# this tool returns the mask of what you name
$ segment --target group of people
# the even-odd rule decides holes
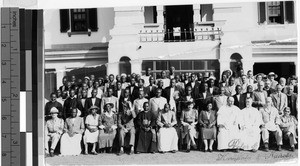
[[[240,150],[249,150],[256,152],[260,147],[265,151],[269,151],[269,140],[270,134],[275,136],[278,151],[282,150],[283,139],[287,139],[290,144],[290,150],[294,152],[297,142],[298,134],[297,123],[297,76],[292,76],[287,79],[283,77],[276,81],[277,76],[273,71],[267,75],[260,73],[254,76],[250,69],[245,75],[242,68],[237,73],[230,70],[223,71],[220,80],[216,79],[213,72],[175,74],[175,68],[171,67],[169,71],[162,71],[156,79],[151,75],[151,68],[146,69],[145,75],[134,74],[128,75],[124,74],[115,76],[111,74],[106,77],[95,78],[94,75],[86,76],[82,79],[78,79],[73,75],[70,79],[63,77],[63,85],[55,92],[51,93],[50,99],[45,106],[45,154],[53,157],[56,146],[60,141],[60,155],[73,155],[86,154],[111,153],[115,142],[119,144],[118,156],[126,152],[130,154],[137,153],[163,153],[170,152],[175,153],[179,150],[185,149],[187,153],[192,149],[199,149],[205,152],[213,152],[215,143],[218,150],[225,151],[232,148],[236,153]],[[88,148],[92,143],[92,150]],[[48,142],[51,142],[49,151]]]

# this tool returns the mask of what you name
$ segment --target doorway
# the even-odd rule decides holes
[[[119,74],[123,74],[124,73],[128,75],[129,74],[131,74],[131,65],[130,61],[131,59],[129,57],[125,56],[120,58],[119,67]]]
[[[280,77],[288,78],[291,76],[296,74],[296,70],[294,62],[284,62],[280,63],[281,62],[277,63],[255,63],[253,67],[253,74],[262,73],[266,74],[266,76],[269,72],[273,72],[277,74],[278,76],[277,80],[278,78],[278,81]]]
[[[165,11],[164,15],[165,23],[165,28],[166,32],[165,37],[166,41],[176,41],[189,40],[194,39],[193,30],[194,25],[193,18],[193,6],[191,5],[181,5],[179,6],[165,6]]]

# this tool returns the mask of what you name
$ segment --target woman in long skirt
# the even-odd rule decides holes
[[[170,151],[173,153],[175,153],[178,149],[178,136],[176,130],[173,126],[177,124],[176,115],[175,117],[175,112],[170,110],[170,104],[166,103],[164,107],[164,110],[160,112],[159,113],[157,121],[158,126],[160,126],[160,128],[158,134],[158,150],[163,153]]]
[[[105,149],[106,148],[107,148],[107,152],[110,153],[112,152],[112,147],[114,139],[115,139],[117,126],[117,115],[112,111],[113,105],[112,103],[106,103],[104,106],[104,113],[101,114],[99,120],[99,126],[100,130],[99,135],[99,148],[101,153],[103,153]]]
[[[83,154],[88,154],[88,143],[92,143],[93,145],[93,147],[91,153],[95,155],[97,154],[95,148],[96,148],[96,144],[98,140],[99,130],[98,131],[99,120],[99,116],[96,112],[100,109],[96,106],[91,106],[89,109],[89,110],[91,113],[86,118],[85,125],[86,123],[86,129],[84,135],[85,153]]]

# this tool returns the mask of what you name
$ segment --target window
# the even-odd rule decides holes
[[[144,9],[144,13],[145,23],[157,23],[157,11],[156,6],[145,6]]]
[[[271,24],[279,24],[294,23],[294,2],[292,1],[284,1],[286,2],[278,1],[273,1],[271,2],[260,2],[259,5],[259,23],[261,23],[266,24],[264,23]]]
[[[91,32],[95,32],[98,31],[97,14],[97,10],[98,9],[95,8],[91,9],[61,9],[60,12],[60,30],[63,34],[64,33],[68,32],[69,37],[73,34],[86,34],[90,35]]]

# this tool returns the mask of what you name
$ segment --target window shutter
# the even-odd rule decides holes
[[[264,23],[266,20],[267,22],[266,17],[266,3],[264,2],[259,2],[259,23]]]
[[[89,30],[90,28],[92,32],[94,32],[98,31],[98,24],[97,13],[97,9],[95,8],[91,9],[89,9],[88,12],[88,16]]]
[[[294,2],[292,1],[286,1],[285,4],[285,20],[289,23],[294,23]]]
[[[63,34],[63,32],[67,32],[70,28],[69,17],[69,9],[60,9],[60,30]]]

